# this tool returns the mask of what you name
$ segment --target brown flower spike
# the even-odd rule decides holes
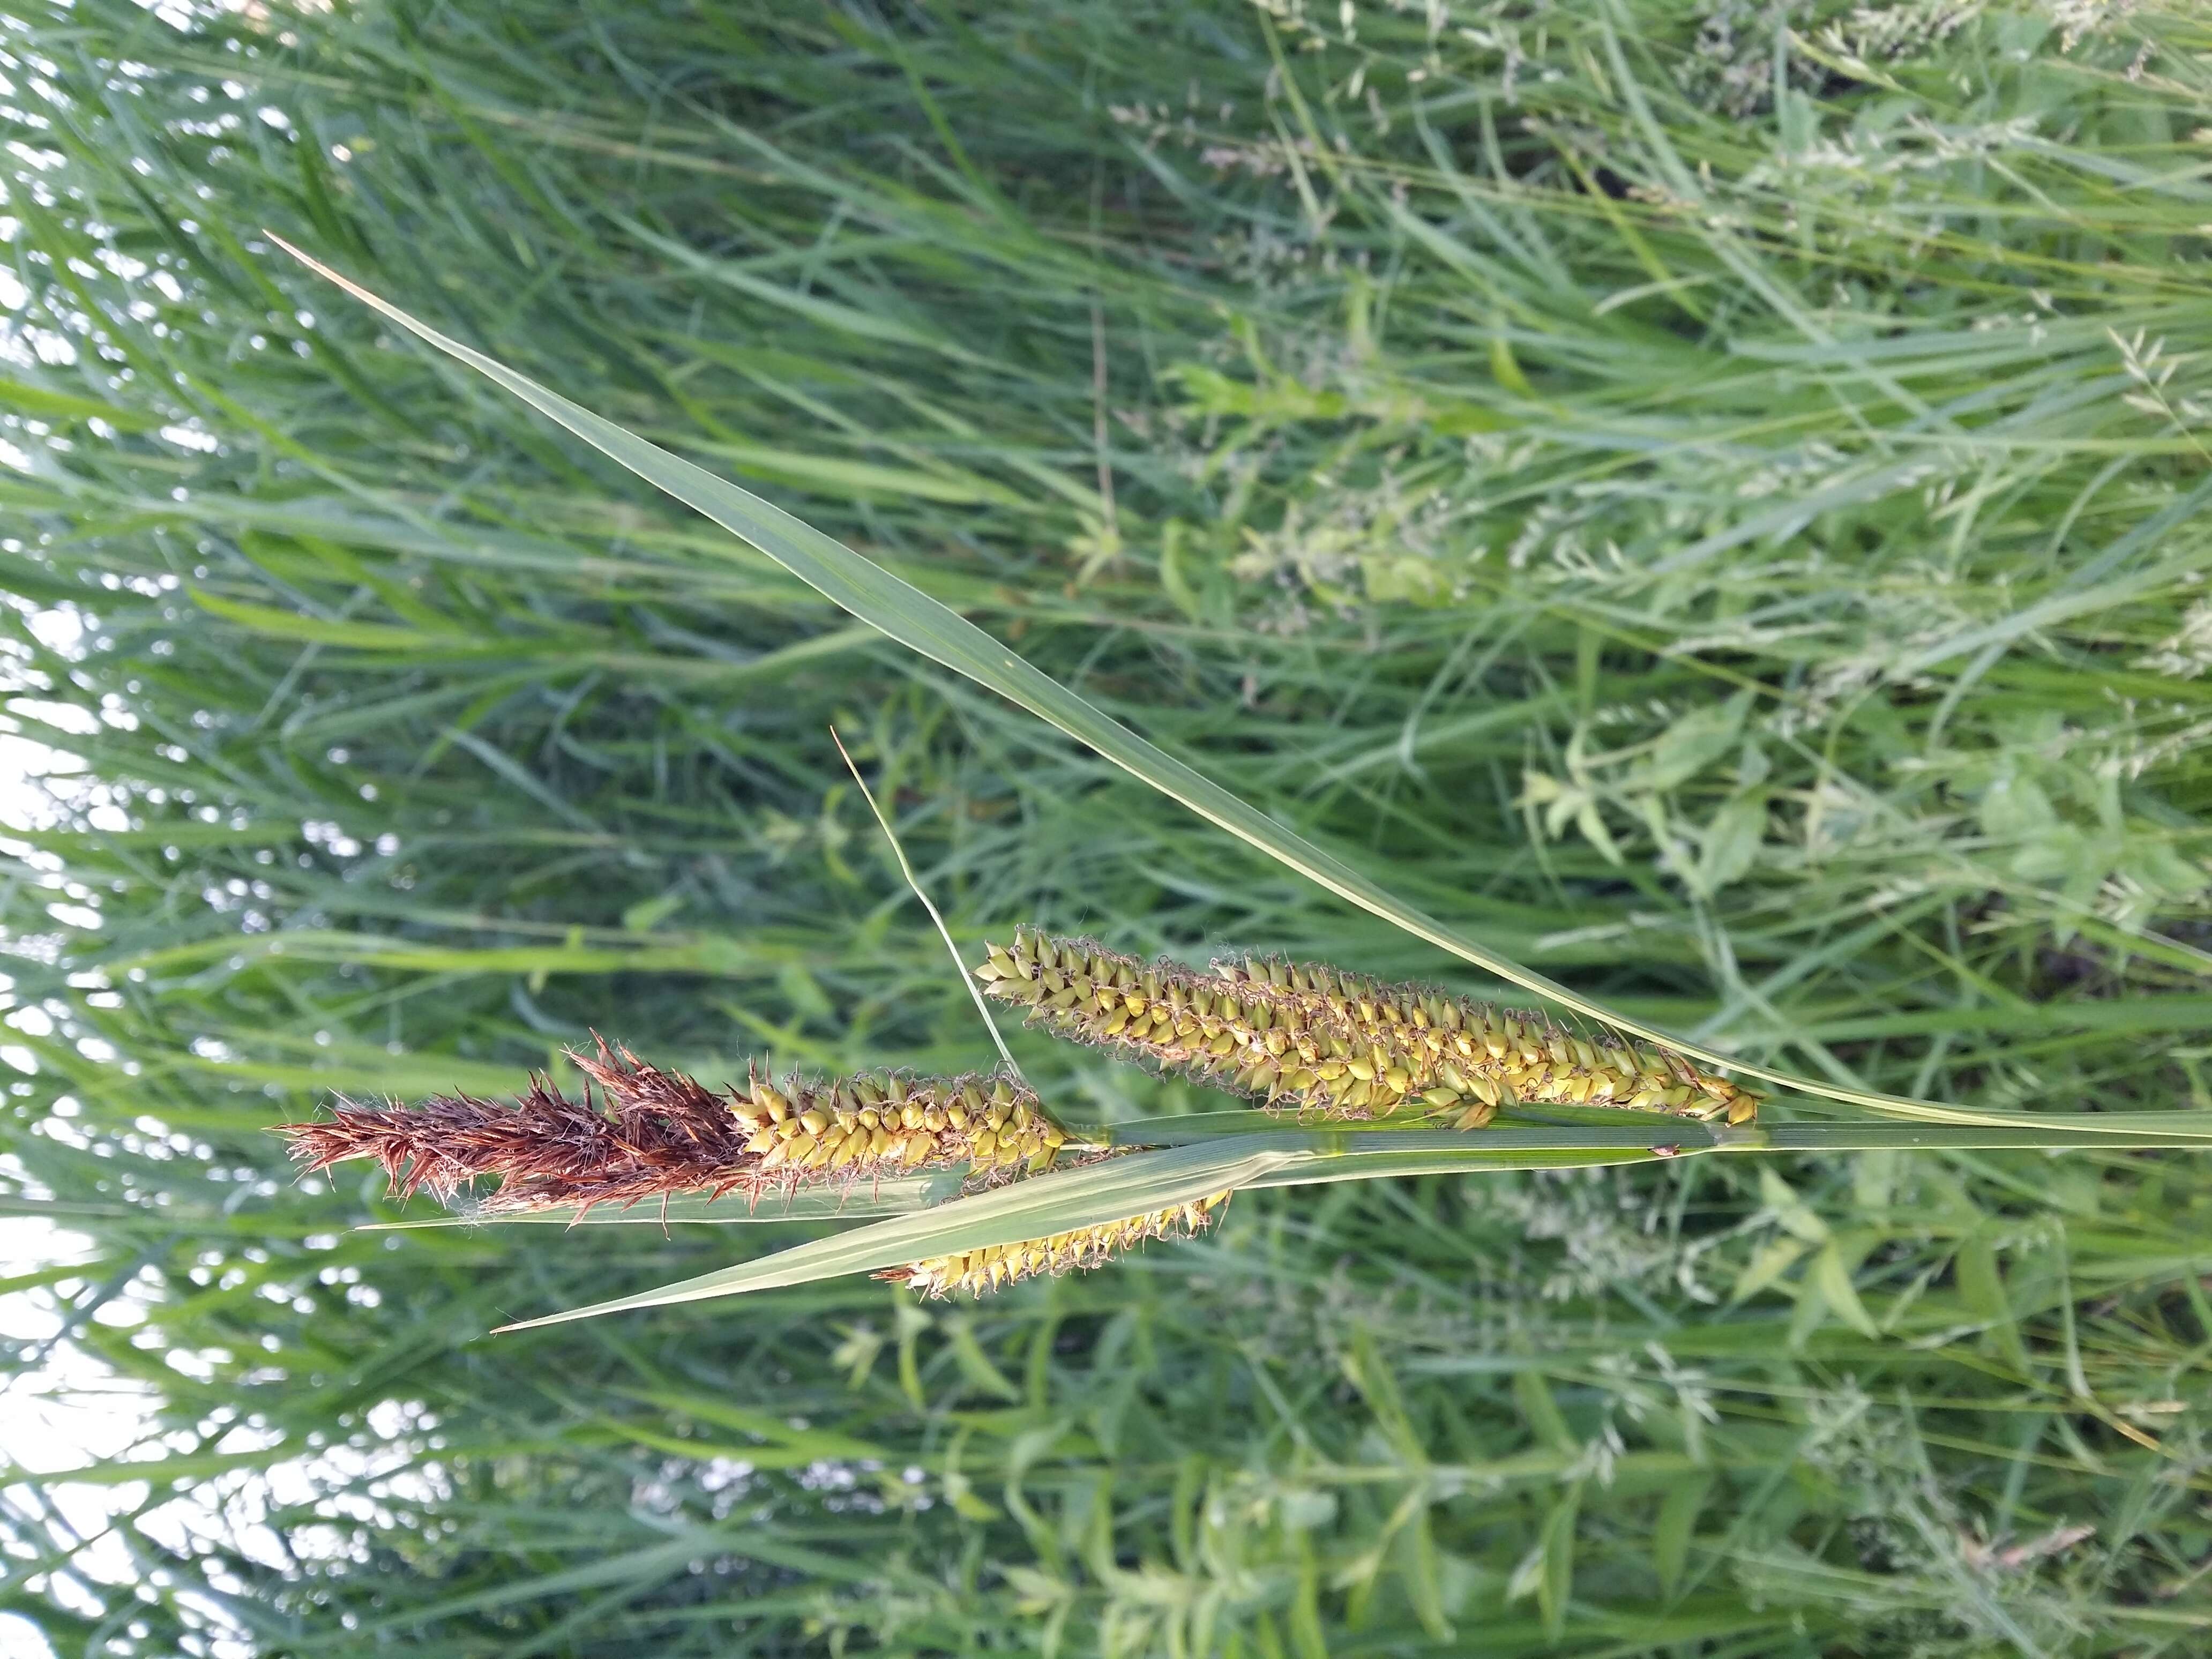
[[[1205,974],[1165,961],[1149,965],[1091,944],[1018,928],[1010,946],[994,946],[975,975],[993,998],[1028,1006],[1031,1021],[1059,1035],[1092,1042],[1280,1106],[1356,1121],[1403,1110],[1454,1113],[1460,1127],[1480,1127],[1510,1104],[1611,1105],[1744,1122],[1756,1115],[1757,1097],[1739,1085],[1700,1071],[1679,1054],[1607,1033],[1592,1040],[1562,1029],[1542,1012],[1501,1009],[1419,985],[1387,985],[1330,968],[1249,957],[1215,962]]]
[[[993,1246],[921,1261],[878,1272],[874,1277],[905,1285],[936,1299],[958,1291],[977,1297],[1010,1283],[1041,1274],[1055,1275],[1100,1267],[1121,1252],[1153,1238],[1172,1235],[1187,1238],[1204,1230],[1232,1194],[1225,1190],[1188,1203],[1113,1222],[1009,1245]]]
[[[417,1106],[367,1106],[341,1099],[328,1121],[283,1126],[295,1158],[310,1172],[352,1158],[374,1158],[401,1196],[425,1188],[448,1200],[480,1176],[500,1182],[483,1206],[490,1212],[635,1202],[684,1193],[761,1192],[806,1181],[882,1177],[926,1169],[964,1169],[988,1176],[1048,1167],[1066,1139],[1027,1088],[1006,1078],[914,1079],[894,1073],[863,1075],[819,1085],[793,1078],[778,1086],[750,1072],[748,1083],[720,1094],[682,1074],[662,1071],[601,1040],[596,1055],[570,1054],[588,1079],[580,1099],[568,1098],[541,1076],[511,1105],[461,1095],[435,1097]]]

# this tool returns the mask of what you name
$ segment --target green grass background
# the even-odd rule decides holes
[[[4,848],[9,1074],[0,1204],[88,1238],[84,1255],[0,1284],[41,1333],[6,1344],[8,1399],[137,1386],[143,1441],[76,1476],[113,1511],[102,1533],[46,1479],[0,1491],[0,1606],[58,1654],[957,1654],[2187,1655],[2209,1640],[2212,1174],[2197,1153],[1936,1153],[1375,1182],[1245,1194],[1211,1238],[972,1304],[924,1304],[862,1279],[489,1340],[489,1326],[705,1270],[812,1234],[801,1226],[351,1232],[397,1212],[356,1168],[295,1185],[267,1129],[337,1091],[506,1090],[594,1027],[696,1071],[983,1064],[988,1040],[828,739],[845,732],[964,944],[1030,921],[1141,951],[1258,947],[1484,989],[1431,952],[1295,880],[1017,711],[860,630],[781,571],[317,283],[258,238],[274,228],[454,336],[808,517],[1404,896],[1590,994],[1771,1062],[1872,1087],[2052,1112],[2212,1106],[2211,599],[2212,29],[2194,6],[1228,4],[357,3],[307,11],[21,2],[0,16],[5,171],[0,558],[14,726],[82,763]],[[1218,1103],[1024,1036],[1017,1053],[1070,1115],[1113,1120]]]

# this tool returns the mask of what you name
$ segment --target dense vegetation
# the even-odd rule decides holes
[[[801,1226],[349,1231],[400,1212],[358,1171],[293,1183],[269,1128],[331,1092],[509,1091],[594,1028],[714,1079],[757,1054],[822,1070],[988,1064],[988,1039],[829,741],[846,733],[963,944],[1031,921],[1142,953],[1249,946],[1483,988],[1447,962],[1250,854],[1035,721],[854,626],[799,583],[283,260],[265,226],[543,381],[803,513],[1256,804],[1509,954],[1637,1013],[1804,1072],[1965,1103],[2064,1112],[2212,1106],[2211,558],[2212,25],[2189,5],[1324,3],[365,3],[301,9],[18,0],[0,23],[7,136],[0,567],[15,726],[82,763],[6,842],[9,1083],[0,1208],[58,1219],[82,1247],[9,1281],[9,1388],[129,1401],[143,1433],[75,1478],[0,1490],[1,1601],[58,1653],[947,1653],[2186,1654],[2210,1626],[2212,1168],[2199,1153],[1936,1153],[1351,1184],[1240,1196],[1210,1237],[966,1304],[854,1279],[490,1340],[491,1325],[682,1275],[808,1235]],[[1018,1052],[1048,1096],[1093,1119],[1204,1109],[1211,1097],[1030,1036]]]

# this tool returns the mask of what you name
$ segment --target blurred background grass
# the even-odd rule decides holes
[[[963,942],[1028,920],[1145,951],[1260,947],[1482,988],[968,686],[866,636],[776,568],[313,283],[258,236],[274,228],[447,331],[809,517],[1406,896],[1559,978],[1754,1056],[1886,1089],[2059,1110],[2212,1105],[2208,805],[2212,28],[2187,5],[1187,4],[364,3],[305,9],[19,0],[0,20],[6,170],[1,559],[13,756],[52,773],[6,832],[6,1212],[45,1223],[6,1292],[5,1394],[23,1464],[0,1497],[0,1631],[30,1653],[955,1653],[2187,1654],[2206,1642],[2212,1176],[2193,1155],[1939,1155],[1370,1184],[1245,1195],[1209,1240],[962,1306],[850,1281],[489,1340],[488,1327],[772,1249],[804,1228],[348,1232],[394,1212],[358,1173],[293,1184],[267,1128],[338,1091],[506,1090],[596,1026],[666,1065],[974,1066],[988,1044],[828,741],[846,731]],[[1073,1116],[1190,1110],[1207,1097],[1025,1040],[1024,1062]]]

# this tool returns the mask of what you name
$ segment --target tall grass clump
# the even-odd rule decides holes
[[[0,20],[3,576],[13,753],[46,779],[8,807],[5,1211],[46,1230],[9,1276],[5,1629],[58,1653],[667,1652],[2193,1654],[2207,1628],[2203,1452],[2209,957],[2205,94],[2212,40],[2192,8],[1127,5],[209,8],[80,0]],[[834,746],[834,723],[971,969],[1021,929],[1216,996],[1269,1060],[1124,1054],[1122,1030],[1009,1030],[1007,1072]],[[876,1146],[859,1079],[1018,1095],[1060,1147]],[[1286,1097],[1272,963],[1352,975],[1370,1069]],[[1406,1064],[1446,1007],[1495,1009],[1522,1078]],[[294,263],[273,234],[511,378],[497,385]],[[277,1124],[358,1152],[295,1181]]]

